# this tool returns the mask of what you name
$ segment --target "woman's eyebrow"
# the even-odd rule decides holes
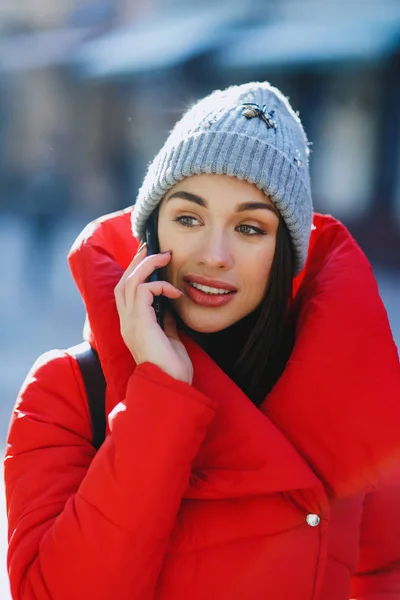
[[[201,206],[206,207],[208,206],[206,201],[204,199],[197,195],[189,192],[186,192],[182,190],[183,191],[177,191],[172,194],[168,197],[166,202],[174,198],[178,198],[185,199],[196,204]]]
[[[262,209],[271,211],[272,212],[279,217],[279,213],[275,205],[261,202],[246,202],[240,204],[236,206],[236,212],[245,212],[245,211]],[[167,198],[167,202],[174,198],[179,198],[187,200],[196,204],[203,207],[209,207],[205,199],[195,194],[181,190],[182,191],[177,191],[172,194]]]
[[[277,208],[272,204],[268,204],[261,202],[245,202],[247,203],[242,203],[236,206],[236,212],[242,212],[250,210],[256,210],[261,209],[268,210],[279,216],[279,212]]]

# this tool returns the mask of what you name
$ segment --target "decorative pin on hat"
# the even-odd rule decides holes
[[[301,155],[299,150],[297,148],[295,151],[294,161],[297,167],[300,168],[302,167],[303,163],[303,162],[301,159]]]
[[[243,108],[242,115],[249,119],[254,117],[258,117],[262,120],[267,124],[268,128],[277,129],[277,122],[273,118],[275,111],[273,110],[267,112],[267,108],[266,105],[263,105],[262,110],[257,103],[247,103],[243,104]]]

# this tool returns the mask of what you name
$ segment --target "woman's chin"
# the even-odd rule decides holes
[[[185,325],[190,329],[199,333],[216,333],[221,331],[233,324],[233,321],[226,319],[222,319],[221,316],[215,315],[198,315],[192,314],[192,311],[182,311],[177,310],[179,316]]]
[[[210,334],[211,333],[216,333],[226,328],[219,325],[212,325],[195,323],[189,324],[184,321],[187,326],[192,330],[198,333]]]

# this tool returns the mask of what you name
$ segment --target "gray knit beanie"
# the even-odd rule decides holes
[[[266,82],[253,82],[223,90],[218,90],[201,100],[185,113],[175,126],[163,147],[150,165],[137,199],[132,215],[132,229],[138,240],[143,238],[147,219],[170,188],[187,177],[197,174],[226,174],[253,183],[274,202],[286,224],[290,233],[295,253],[295,270],[296,274],[303,268],[307,255],[313,212],[308,164],[309,148],[307,138],[299,118],[281,92]]]

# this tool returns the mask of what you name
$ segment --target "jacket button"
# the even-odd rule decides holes
[[[306,517],[306,521],[309,526],[311,527],[315,527],[319,525],[320,521],[320,517],[316,514],[308,514]]]

